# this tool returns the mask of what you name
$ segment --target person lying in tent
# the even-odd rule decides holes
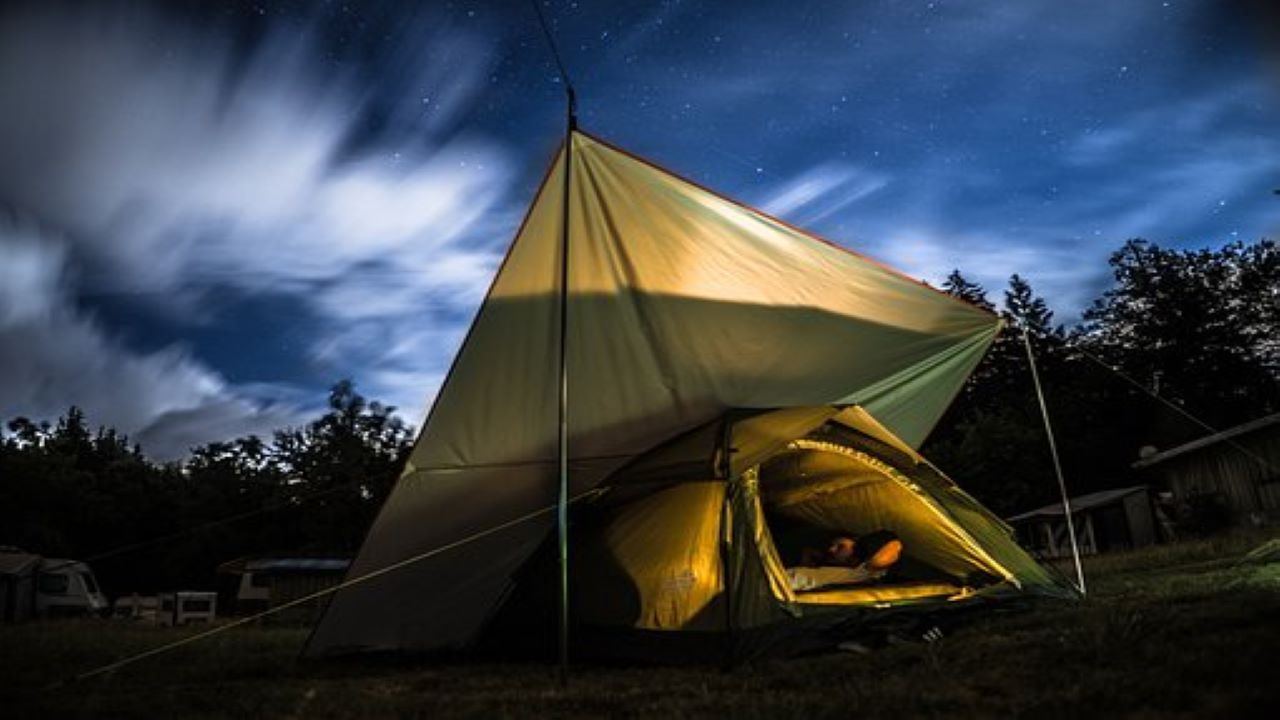
[[[826,549],[806,548],[802,551],[801,566],[786,569],[791,588],[798,591],[814,590],[833,585],[861,584],[881,579],[900,559],[903,547],[901,540],[891,531],[879,530],[855,539],[852,535],[838,535],[832,538]]]

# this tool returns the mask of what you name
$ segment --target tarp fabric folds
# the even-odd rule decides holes
[[[459,541],[555,503],[561,230],[562,203],[568,201],[569,253],[567,361],[572,493],[583,494],[650,449],[739,408],[785,408],[859,404],[909,448],[921,443],[998,332],[998,318],[640,160],[587,135],[574,132],[569,197],[563,195],[564,152],[553,163],[441,388],[405,469],[352,567],[351,578]],[[430,650],[468,645],[499,602],[513,573],[547,534],[553,514],[547,514],[336,594],[308,647],[312,655],[352,649]],[[661,598],[645,596],[647,622],[656,626],[668,622]]]

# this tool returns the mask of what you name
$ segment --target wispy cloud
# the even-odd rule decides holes
[[[472,100],[494,55],[487,41],[464,32],[434,33],[427,27],[395,55],[411,72],[400,84],[404,101],[384,111],[386,129],[371,135],[358,121],[372,99],[352,75],[326,68],[309,26],[276,28],[247,56],[237,55],[226,33],[195,28],[153,12],[66,9],[11,11],[0,27],[0,201],[59,231],[60,240],[8,241],[0,250],[8,290],[0,296],[0,317],[30,316],[49,292],[28,292],[74,262],[76,290],[131,293],[158,307],[178,303],[198,317],[208,294],[222,290],[293,295],[321,318],[311,354],[321,359],[349,351],[332,368],[358,377],[371,395],[392,398],[415,421],[435,388],[405,375],[403,353],[384,349],[436,321],[452,341],[459,316],[474,306],[497,262],[513,219],[505,198],[517,168],[505,149],[489,138],[454,132],[452,125]],[[51,413],[72,402],[129,408],[102,416],[161,444],[167,433],[191,441],[204,431],[209,439],[260,427],[261,396],[270,383],[243,395],[187,352],[174,348],[150,356],[131,351],[94,319],[72,313],[58,300],[57,321],[27,327],[44,350],[21,368],[27,385],[45,390],[7,397],[5,412]],[[120,372],[158,375],[147,400],[131,404],[125,396],[139,389],[89,371],[77,382],[69,364],[64,376],[50,358],[91,358]],[[381,343],[358,348],[349,339],[358,325],[370,327]],[[422,352],[447,357],[453,348],[436,345]]]
[[[1036,291],[1056,300],[1054,304],[1060,322],[1078,319],[1079,313],[1087,305],[1106,273],[1105,251],[1081,247],[1079,243],[1065,242],[1015,245],[1003,237],[941,231],[934,228],[908,228],[893,232],[867,249],[875,255],[912,276],[937,285],[954,269],[961,269],[967,278],[983,285],[992,301],[998,304],[1010,277],[1016,273],[1029,280]]]
[[[1255,81],[1245,80],[1235,82],[1223,88],[1214,88],[1168,102],[1162,102],[1131,111],[1108,123],[1095,127],[1088,127],[1067,145],[1064,158],[1067,163],[1083,166],[1128,164],[1137,159],[1153,160],[1153,155],[1162,156],[1169,150],[1181,150],[1185,153],[1212,151],[1218,142],[1230,142],[1235,139],[1228,124],[1233,113],[1247,113],[1264,91]]]
[[[396,32],[327,43],[312,22],[296,18],[261,24],[252,43],[233,44],[233,28],[200,26],[152,9],[79,3],[40,10],[34,3],[0,17],[0,206],[32,217],[33,237],[0,246],[0,322],[28,327],[43,317],[51,369],[75,347],[96,348],[105,361],[163,367],[175,387],[127,414],[131,428],[199,430],[187,411],[229,400],[207,416],[211,435],[229,431],[242,400],[247,428],[257,407],[299,405],[298,367],[278,368],[240,383],[201,363],[200,348],[141,352],[128,346],[102,316],[74,309],[71,295],[125,293],[175,326],[255,321],[219,315],[226,296],[279,296],[313,323],[292,362],[325,377],[355,376],[365,390],[419,417],[437,387],[526,203],[530,169],[519,149],[540,121],[530,107],[560,102],[541,40],[495,9],[487,30],[464,13],[437,24],[427,11]],[[1170,244],[1200,244],[1280,230],[1271,159],[1280,155],[1267,81],[1236,67],[1204,69],[1205,61],[1236,62],[1206,47],[1198,20],[1208,3],[1078,5],[1047,1],[1014,3],[732,4],[664,3],[649,9],[558,7],[550,14],[581,93],[583,118],[592,128],[681,172],[937,283],[956,266],[997,294],[1010,273],[1028,276],[1065,320],[1077,314],[1106,281],[1105,255],[1133,234]],[[55,408],[87,391],[31,360],[23,382],[42,384],[41,407]],[[381,58],[375,79],[361,58],[334,57],[351,41]]]
[[[1131,148],[1134,143],[1140,141],[1143,136],[1141,129],[1132,125],[1124,125],[1100,129],[1088,129],[1070,145],[1066,159],[1070,163],[1086,166],[1105,163],[1114,158],[1116,153]]]
[[[950,269],[959,268],[997,295],[1013,272],[1031,279],[1037,290],[1047,296],[1062,321],[1075,320],[1108,283],[1107,256],[1128,238],[1141,237],[1176,246],[1214,244],[1237,239],[1250,240],[1280,227],[1280,209],[1268,192],[1280,141],[1231,122],[1257,100],[1259,89],[1243,83],[1172,102],[1150,105],[1115,122],[1081,134],[1063,146],[1061,154],[1045,153],[1042,166],[1010,174],[990,159],[961,164],[942,153],[912,159],[897,169],[908,181],[867,185],[877,193],[856,206],[844,201],[850,188],[825,160],[780,186],[770,202],[807,222],[836,228],[833,235],[930,282],[939,283]],[[804,216],[804,208],[823,208],[833,208]]]
[[[825,163],[806,170],[775,188],[762,204],[761,209],[773,215],[790,218],[802,223],[816,223],[879,190],[890,182],[886,176],[841,163]]]
[[[130,433],[160,460],[182,456],[192,445],[245,433],[263,433],[301,419],[297,406],[249,400],[230,388],[221,376],[176,346],[154,353],[137,352],[121,344],[100,322],[77,307],[71,298],[67,248],[60,238],[43,233],[33,223],[0,223],[0,345],[0,411],[6,419],[19,415],[51,420],[73,404],[85,410],[91,422],[111,425]],[[181,427],[166,420],[181,417]]]

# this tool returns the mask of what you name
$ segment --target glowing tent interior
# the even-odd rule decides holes
[[[974,602],[1015,594],[1071,595],[1074,591],[1017,547],[1009,529],[915,452],[1000,330],[998,317],[674,175],[582,132],[573,131],[544,180],[442,387],[405,468],[351,568],[349,578],[380,574],[338,591],[307,645],[311,656],[370,650],[433,651],[474,648],[490,637],[555,626],[556,565],[549,557],[558,487],[558,416],[561,296],[565,297],[565,354],[571,507],[571,614],[576,652],[668,658],[674,646],[703,644],[739,657],[798,649],[815,630],[878,611]],[[789,587],[772,529],[800,526],[852,533],[889,528],[905,541],[898,582],[797,593]],[[561,288],[561,260],[567,260],[567,287]]]

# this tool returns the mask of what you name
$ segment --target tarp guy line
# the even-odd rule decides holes
[[[518,525],[541,516],[557,509],[557,505],[550,505],[461,539],[389,565],[270,609],[134,655],[78,674],[67,680],[56,682],[46,687],[45,691],[52,691],[74,682],[82,681],[207,638],[334,593],[345,588],[360,584]],[[597,496],[606,491],[602,488],[596,488],[570,499],[571,502]]]

